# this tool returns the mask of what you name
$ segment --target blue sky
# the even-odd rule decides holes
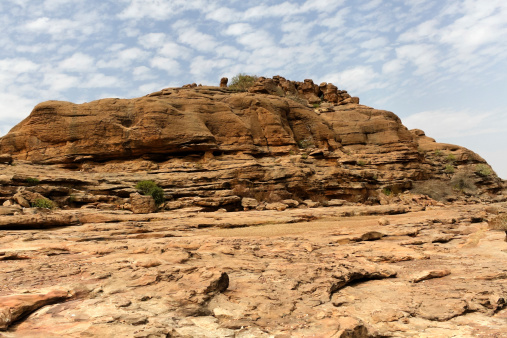
[[[313,79],[316,83],[331,82],[361,99],[361,103],[396,113],[408,128],[420,128],[440,142],[459,144],[477,152],[487,160],[501,177],[507,178],[507,0],[320,0],[296,1],[126,0],[1,0],[0,6],[0,136],[29,114],[34,105],[45,100],[64,100],[79,103],[106,97],[137,97],[162,88],[195,82],[216,86],[222,76],[232,77],[239,72],[267,76],[280,75],[292,80]]]

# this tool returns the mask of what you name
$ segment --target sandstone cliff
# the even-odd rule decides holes
[[[505,236],[503,225],[507,218],[507,198],[501,181],[482,158],[463,147],[435,142],[420,130],[407,130],[395,114],[367,107],[332,84],[315,85],[311,80],[295,82],[276,77],[259,79],[247,92],[235,92],[221,80],[221,87],[186,86],[164,90],[131,100],[107,99],[79,105],[53,101],[37,105],[31,115],[0,140],[0,336],[13,337],[267,337],[501,337],[507,330],[507,270]],[[139,195],[147,190],[151,196]]]
[[[140,178],[155,180],[164,189],[169,201],[182,203],[173,205],[192,205],[197,201],[208,206],[234,208],[239,206],[239,198],[254,197],[258,200],[308,199],[321,200],[339,199],[355,202],[379,203],[389,195],[412,189],[422,182],[441,182],[451,190],[465,192],[464,198],[473,194],[484,199],[494,198],[502,189],[502,182],[480,156],[462,147],[436,143],[419,130],[409,131],[395,114],[361,105],[358,99],[328,83],[317,85],[310,80],[295,82],[277,76],[272,79],[259,78],[248,92],[237,92],[221,87],[185,86],[181,88],[169,88],[135,99],[104,99],[83,104],[49,101],[37,105],[29,116],[0,140],[0,154],[7,154],[16,160],[62,167],[82,171],[79,194],[86,194],[96,189],[93,173],[135,171],[140,175],[125,177],[124,186],[107,190],[108,197],[118,205]],[[9,193],[4,193],[0,198],[7,201]],[[463,188],[455,189],[462,182]],[[446,199],[450,193],[442,193]]]

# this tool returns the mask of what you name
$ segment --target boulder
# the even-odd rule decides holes
[[[134,193],[130,195],[130,199],[131,209],[133,213],[138,214],[146,214],[155,212],[157,209],[155,202],[152,196],[147,196],[141,195],[138,193]]]
[[[223,88],[227,88],[228,80],[228,78],[227,77],[223,77],[222,79],[221,77],[220,83],[220,87]]]
[[[23,207],[24,207],[28,208],[32,206],[32,204],[41,199],[45,199],[45,197],[37,192],[33,192],[28,190],[21,190],[13,196],[13,200],[18,204]]]
[[[0,154],[0,164],[12,164],[13,160],[12,156],[9,154]]]
[[[246,209],[255,209],[259,204],[259,203],[256,199],[252,198],[248,198],[244,197],[246,198],[242,198],[241,203],[242,207]]]

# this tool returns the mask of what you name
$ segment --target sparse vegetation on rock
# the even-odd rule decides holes
[[[26,183],[30,186],[34,186],[39,184],[40,182],[40,180],[36,178],[35,178],[30,177],[26,179]]]
[[[503,180],[479,168],[488,164],[476,154],[459,146],[437,143],[421,130],[408,131],[394,113],[359,105],[359,99],[329,83],[314,84],[310,78],[298,83],[277,76],[257,79],[247,93],[224,89],[227,81],[222,78],[221,87],[190,85],[180,88],[167,88],[137,99],[105,99],[78,105],[50,100],[37,106],[29,117],[0,139],[0,154],[6,153],[17,162],[15,167],[0,159],[0,286],[7,286],[0,291],[0,328],[15,336],[50,336],[187,337],[350,336],[415,337],[423,331],[433,336],[475,336],[479,333],[504,334],[498,315],[505,311],[506,277],[505,247],[483,222],[490,218],[490,227],[505,230],[505,219],[491,219],[507,211]],[[49,212],[30,208],[51,206],[50,202],[63,208]],[[43,184],[29,185],[26,176],[43,178]],[[68,301],[64,305],[38,311],[41,306]],[[289,99],[290,94],[301,100],[301,105]]]
[[[490,229],[496,230],[500,230],[505,232],[506,237],[505,238],[506,243],[507,241],[507,214],[503,214],[495,217],[488,222]]]
[[[141,181],[136,184],[136,188],[141,194],[146,195],[152,196],[156,204],[157,205],[161,205],[165,201],[163,189],[158,186],[155,182],[148,180],[144,180],[146,181]]]
[[[258,76],[252,75],[248,75],[243,73],[239,73],[241,74],[238,74],[232,78],[228,88],[235,91],[246,91],[251,87],[252,87],[255,82],[258,78]]]
[[[56,207],[53,201],[50,200],[46,198],[38,198],[40,199],[36,199],[33,203],[32,201],[32,207],[36,208],[53,209]]]
[[[485,164],[478,164],[475,169],[476,174],[483,177],[488,177],[488,176],[492,175],[493,172],[489,166]]]

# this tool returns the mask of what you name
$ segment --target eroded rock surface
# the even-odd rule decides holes
[[[195,84],[165,89],[134,100],[106,99],[78,105],[66,102],[49,101],[36,106],[31,115],[0,140],[0,328],[2,337],[342,337],[500,337],[507,329],[507,250],[503,231],[488,231],[488,222],[507,213],[505,186],[480,156],[462,147],[437,143],[419,130],[408,131],[394,113],[359,105],[359,99],[329,83],[293,82],[278,76],[271,79],[261,78],[244,94],[224,87],[205,87]],[[140,196],[135,187],[140,181],[152,181],[158,186],[157,204],[152,196]]]
[[[31,174],[45,183],[58,186],[58,191],[33,191],[45,195],[65,195],[65,189],[74,188],[74,201],[81,203],[105,202],[124,197],[131,183],[118,181],[96,191],[91,187],[107,178],[86,174],[94,172],[115,174],[118,178],[135,171],[157,181],[170,197],[177,199],[169,208],[197,205],[227,210],[240,208],[240,198],[246,197],[278,202],[285,199],[318,200],[323,198],[377,204],[390,192],[397,193],[422,185],[421,191],[442,191],[440,200],[454,200],[475,195],[480,199],[502,199],[503,183],[480,156],[462,147],[437,143],[419,130],[408,131],[396,114],[362,105],[347,93],[328,83],[317,85],[308,79],[303,82],[289,81],[276,75],[273,79],[261,78],[246,92],[236,92],[224,87],[189,86],[184,88],[168,88],[136,99],[105,99],[82,104],[56,101],[44,102],[36,106],[30,115],[0,140],[0,155],[19,161],[43,164],[58,164],[68,169],[79,170],[81,174],[49,178],[36,171]],[[0,203],[26,178],[19,175],[0,178],[9,188],[1,187]],[[110,198],[101,198],[104,193],[109,193]]]
[[[369,207],[360,205],[278,211],[258,211],[197,213],[191,209],[145,214],[84,209],[80,211],[53,211],[54,216],[72,214],[82,222],[80,226],[48,229],[42,232],[34,230],[3,230],[0,241],[0,307],[10,313],[33,298],[27,308],[32,314],[16,323],[12,320],[3,322],[6,337],[40,336],[163,337],[273,337],[277,335],[339,337],[359,336],[426,337],[431,336],[488,337],[505,332],[507,321],[505,296],[507,292],[507,251],[502,232],[488,231],[486,222],[472,223],[472,219],[485,211],[483,206],[435,206],[425,211],[402,211],[395,205]],[[53,290],[87,290],[71,300],[63,292],[58,300],[43,295]],[[369,240],[378,227],[379,217],[389,220],[375,240]],[[506,203],[495,205],[496,210],[507,211]],[[53,299],[45,303],[37,303],[39,299]],[[447,235],[446,241],[434,240]]]

